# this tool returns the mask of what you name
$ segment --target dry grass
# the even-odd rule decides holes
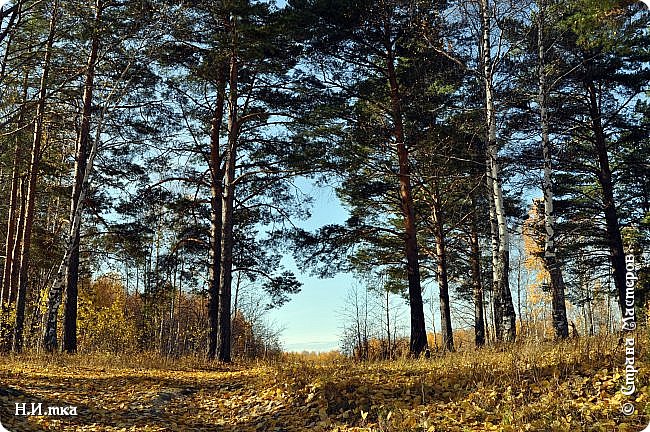
[[[334,354],[300,356],[293,353],[276,362],[240,363],[226,366],[197,357],[170,359],[150,354],[126,355],[102,354],[57,355],[27,354],[6,357],[0,367],[0,400],[5,406],[2,419],[5,426],[15,426],[15,431],[52,430],[305,431],[371,431],[375,432],[500,430],[507,431],[586,431],[641,430],[650,419],[647,337],[640,334],[636,337],[637,392],[632,399],[620,393],[624,372],[624,352],[616,337],[583,338],[558,344],[522,342],[509,347],[468,350],[428,359],[367,362],[355,362]],[[73,418],[34,417],[20,418],[10,413],[14,401],[79,406],[79,415]],[[628,401],[635,404],[636,414],[627,418],[620,411],[621,404]]]

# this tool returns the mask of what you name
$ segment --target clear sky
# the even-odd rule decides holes
[[[341,273],[332,278],[324,279],[310,276],[308,269],[300,271],[291,256],[285,256],[281,263],[288,269],[294,272],[303,285],[300,293],[291,296],[291,300],[279,308],[268,311],[267,321],[273,329],[282,329],[280,337],[283,348],[287,351],[308,351],[323,352],[339,349],[345,319],[344,314],[348,293],[355,285],[363,288],[366,284],[349,274]],[[332,187],[318,187],[303,179],[299,179],[296,183],[306,195],[314,197],[310,220],[296,222],[297,226],[307,230],[314,231],[327,224],[342,223],[348,218],[348,213],[341,205]],[[408,335],[408,310],[403,299],[397,295],[392,295],[390,300],[392,321],[400,335]],[[431,331],[431,315],[430,304],[425,304],[425,317],[427,324],[427,331]],[[425,283],[423,295],[426,303],[429,301],[432,287]],[[437,326],[440,318],[436,316]]]
[[[345,293],[354,281],[349,275],[339,275],[331,279],[320,279],[298,274],[299,279],[303,282],[302,291],[292,297],[291,301],[281,307],[270,312],[269,319],[274,326],[283,329],[280,339],[286,351],[327,351],[338,349],[341,332],[341,325],[340,312],[344,306]]]
[[[283,261],[284,266],[296,273],[298,278],[303,284],[301,292],[291,297],[291,301],[279,308],[270,311],[268,319],[273,326],[284,329],[281,336],[284,349],[288,351],[327,351],[338,348],[341,332],[340,312],[344,306],[345,294],[355,281],[350,274],[341,274],[327,280],[309,276],[309,271],[301,272],[291,257],[286,256]],[[324,225],[344,222],[348,216],[347,212],[340,204],[332,187],[315,187],[306,181],[299,184],[303,192],[314,197],[314,204],[312,208],[312,218],[297,224],[304,229],[315,230]]]

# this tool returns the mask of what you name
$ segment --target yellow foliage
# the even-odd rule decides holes
[[[135,350],[136,330],[133,321],[126,316],[127,295],[120,280],[108,275],[104,275],[86,287],[82,286],[79,295],[78,326],[79,342],[80,349],[119,352]]]
[[[546,277],[547,275],[542,257],[543,255],[545,239],[544,234],[544,225],[543,202],[541,199],[535,199],[528,214],[528,217],[523,224],[522,228],[524,247],[526,254],[524,264],[529,270],[542,273],[541,277]]]

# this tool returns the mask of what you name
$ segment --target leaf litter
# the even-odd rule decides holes
[[[35,431],[287,431],[375,431],[379,432],[440,431],[638,431],[648,424],[650,393],[647,354],[643,350],[637,357],[636,393],[629,398],[619,391],[625,379],[623,355],[616,343],[594,340],[557,344],[526,344],[507,350],[491,349],[454,353],[426,360],[401,360],[370,362],[356,362],[339,356],[313,360],[290,354],[278,362],[226,366],[206,363],[198,367],[174,369],[173,361],[161,368],[109,365],[93,366],[93,360],[80,355],[55,361],[50,358],[6,358],[0,368],[1,423],[12,432]],[[77,416],[15,416],[15,403],[55,406],[77,406]],[[620,408],[624,402],[632,402],[637,410],[631,417],[623,415]]]

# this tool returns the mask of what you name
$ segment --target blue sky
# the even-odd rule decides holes
[[[269,312],[269,319],[273,325],[283,329],[281,339],[284,349],[288,351],[327,351],[338,348],[341,331],[341,320],[339,314],[344,306],[345,293],[354,280],[348,275],[338,275],[331,279],[320,279],[299,274],[299,278],[303,283],[302,291],[292,297],[291,301],[279,308]],[[287,267],[292,268],[288,261]]]
[[[301,292],[291,297],[291,301],[279,308],[269,311],[268,319],[273,326],[284,329],[281,336],[284,349],[288,351],[327,351],[338,348],[341,331],[341,320],[339,314],[345,304],[345,293],[355,281],[351,275],[341,274],[329,279],[323,279],[309,276],[309,272],[300,272],[291,256],[284,256],[283,263],[287,268],[295,272],[303,284]],[[304,229],[315,230],[324,225],[344,222],[349,214],[340,204],[332,187],[314,186],[305,180],[299,184],[304,193],[315,198],[311,213],[312,217],[308,220],[296,224]]]
[[[275,329],[282,329],[280,340],[285,351],[308,351],[323,352],[339,349],[345,320],[346,299],[350,290],[355,286],[361,289],[365,286],[364,281],[356,279],[350,274],[341,273],[332,278],[324,279],[310,276],[308,269],[304,272],[299,269],[291,256],[284,256],[282,264],[288,269],[294,272],[303,285],[300,293],[292,296],[290,301],[281,307],[270,311],[267,316],[267,322]],[[296,183],[306,195],[313,197],[312,217],[305,221],[295,223],[302,228],[313,231],[325,225],[344,222],[348,217],[348,213],[341,205],[332,187],[321,187],[312,185],[308,180],[298,179]],[[407,334],[407,309],[403,300],[394,294],[390,300],[393,323],[397,325],[399,334]],[[427,323],[432,319],[427,304],[425,312]],[[430,295],[429,290],[425,290],[424,296]]]

